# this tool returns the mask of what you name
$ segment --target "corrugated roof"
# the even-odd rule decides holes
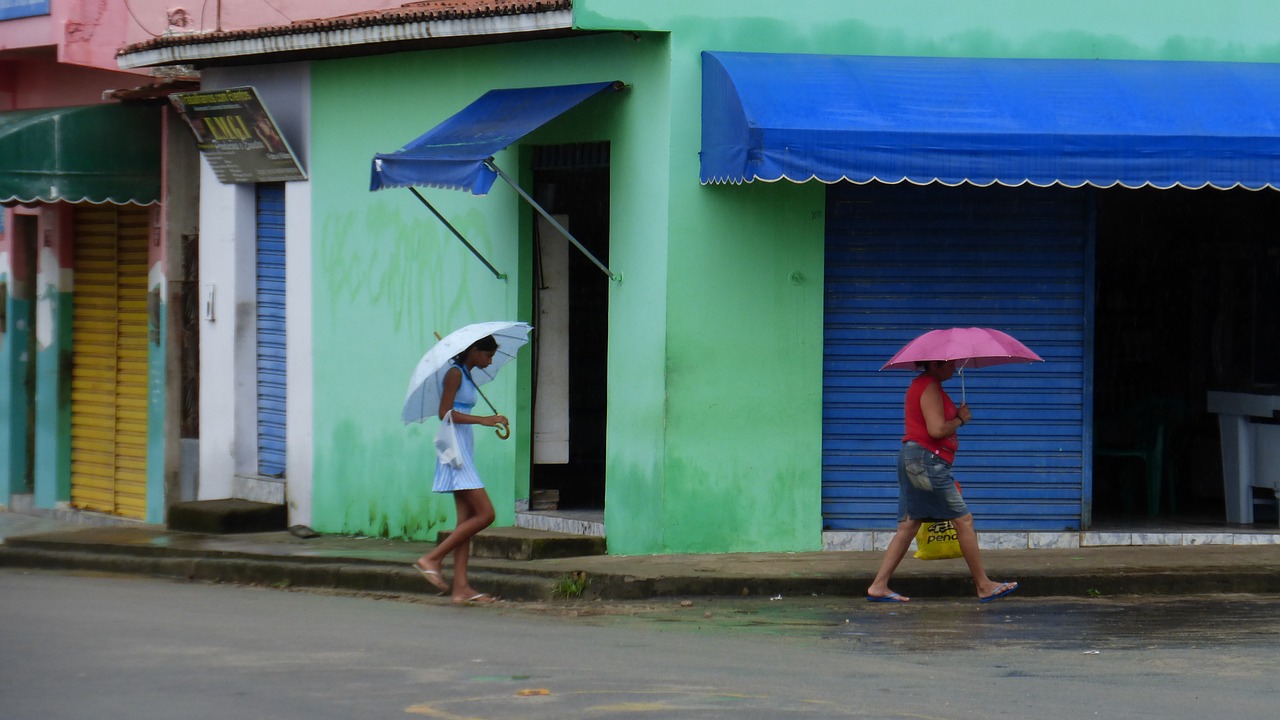
[[[129,68],[178,63],[207,62],[215,59],[254,56],[260,61],[264,55],[286,56],[271,59],[294,59],[298,56],[330,56],[356,53],[332,51],[359,46],[387,45],[389,51],[403,50],[406,43],[415,46],[452,46],[493,41],[504,36],[567,31],[571,25],[572,0],[421,0],[390,9],[367,11],[329,18],[298,21],[289,24],[237,30],[164,35],[122,48],[117,54],[121,67]]]

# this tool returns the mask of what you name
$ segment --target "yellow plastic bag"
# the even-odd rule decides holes
[[[962,557],[962,553],[957,538],[955,527],[951,521],[938,521],[936,522],[923,522],[917,534],[917,549],[914,554],[915,558],[925,560],[950,559]]]

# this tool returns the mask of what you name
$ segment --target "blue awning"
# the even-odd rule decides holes
[[[372,168],[371,191],[393,187],[426,186],[468,190],[477,195],[487,194],[497,175],[484,164],[487,159],[551,120],[598,93],[623,89],[622,82],[609,81],[585,84],[529,88],[491,90],[460,111],[396,152],[375,154]]]
[[[973,184],[1157,187],[1280,188],[1280,64],[1139,61],[937,58],[703,52],[702,183],[734,183],[788,179],[793,181]]]

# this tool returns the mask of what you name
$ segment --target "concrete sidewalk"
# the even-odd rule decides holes
[[[0,567],[92,571],[236,583],[430,595],[435,593],[409,564],[431,547],[429,543],[327,535],[305,539],[283,532],[218,535],[172,531],[150,525],[89,527],[11,512],[0,512]],[[861,598],[880,561],[881,552],[753,553],[749,554],[621,556],[604,555],[524,560],[475,557],[471,560],[472,585],[508,600],[550,600],[566,577],[586,577],[585,599],[636,600],[660,597],[817,595]],[[1126,546],[1023,550],[984,550],[983,556],[991,578],[1022,583],[1016,597],[1142,594],[1280,593],[1280,545],[1188,545],[1184,546]],[[917,598],[973,596],[973,589],[963,560],[919,561],[907,556],[895,577],[894,589]],[[506,528],[486,530],[486,535],[557,540],[555,533]]]

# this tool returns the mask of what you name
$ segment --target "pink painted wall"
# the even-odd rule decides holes
[[[103,90],[130,88],[146,84],[148,80],[145,76],[135,74],[54,63],[52,49],[47,52],[36,52],[21,59],[0,59],[0,111],[95,104],[101,103]]]
[[[120,72],[115,59],[115,51],[126,43],[129,19],[128,8],[123,0],[50,0],[50,15],[0,21],[0,63],[21,66],[23,73],[39,62],[55,62]],[[19,107],[39,106],[22,103]],[[102,102],[100,96],[91,102]],[[147,73],[128,73],[143,76]],[[41,51],[50,51],[47,56]]]
[[[57,38],[59,62],[108,69],[118,69],[115,59],[115,52],[125,44],[130,23],[129,8],[136,4],[133,0],[106,0],[51,0],[51,15],[54,22],[54,33]]]
[[[13,59],[15,50],[56,47],[57,62],[109,70],[118,70],[114,55],[122,46],[146,41],[168,32],[205,32],[217,30],[237,30],[345,15],[362,11],[400,7],[406,0],[273,0],[269,3],[262,0],[127,0],[60,0],[51,0],[49,16],[0,21],[0,62]]]
[[[34,47],[51,46],[55,44],[55,38],[53,34],[54,25],[49,16],[24,18],[0,21],[0,56],[8,55],[10,50],[18,50]]]

